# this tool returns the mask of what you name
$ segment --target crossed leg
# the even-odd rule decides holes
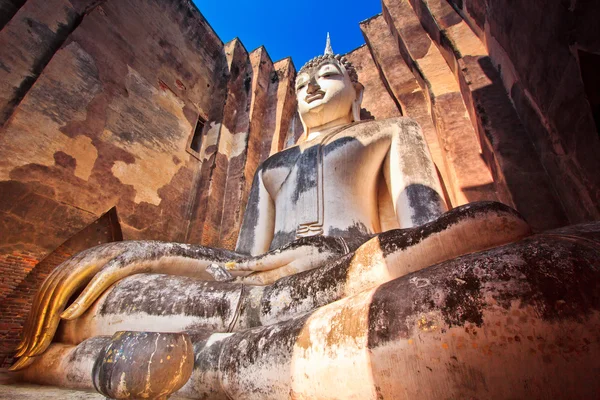
[[[524,220],[513,210],[499,203],[475,203],[454,209],[432,222],[416,228],[384,232],[361,246],[356,251],[316,269],[283,278],[268,286],[247,286],[235,283],[203,282],[190,278],[159,275],[137,275],[126,278],[101,297],[85,315],[64,325],[58,339],[72,344],[53,344],[47,352],[38,357],[23,373],[27,381],[69,387],[92,388],[91,371],[95,358],[108,339],[96,336],[109,335],[119,330],[186,331],[208,330],[214,332],[242,331],[256,326],[276,324],[286,320],[299,319],[308,312],[343,298],[357,296],[390,281],[440,262],[465,254],[487,249],[518,240],[530,234],[530,229]],[[142,309],[137,313],[131,311],[137,305]],[[139,292],[146,291],[148,298]]]

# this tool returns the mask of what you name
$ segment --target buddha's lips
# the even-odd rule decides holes
[[[317,91],[315,94],[308,96],[305,97],[305,99],[306,103],[310,103],[313,101],[324,98],[325,92],[320,90],[321,91]]]

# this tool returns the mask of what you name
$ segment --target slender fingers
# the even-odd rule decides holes
[[[67,267],[70,265],[72,258],[58,265],[45,279],[33,300],[32,307],[29,314],[27,322],[26,327],[23,332],[25,339],[27,336],[28,332],[33,329],[35,319],[38,315],[38,311],[43,300],[47,293],[53,286],[53,284],[56,280],[63,268]]]
[[[25,356],[23,356],[20,358],[11,366],[9,368],[10,371],[16,371],[24,368],[30,365],[34,360],[35,359]]]
[[[39,303],[48,285],[48,283],[51,279],[54,271],[52,271],[46,278],[43,282],[40,288],[36,293],[33,300],[31,308],[29,312],[21,334],[20,342],[16,349],[17,351],[17,357],[20,350],[26,347],[27,340],[28,336],[28,332],[30,331],[33,324],[33,320]]]
[[[288,264],[273,270],[255,272],[247,276],[240,279],[241,282],[245,284],[261,286],[270,284],[276,281],[281,278],[298,273],[298,269],[292,264]]]
[[[36,332],[38,326],[43,320],[44,314],[40,315],[40,309],[44,309],[46,303],[50,298],[64,270],[69,268],[75,260],[79,260],[81,257],[79,254],[66,261],[53,270],[43,283],[34,300],[24,331],[22,344],[21,348],[15,356],[21,358],[9,369],[14,371],[28,366],[33,360],[30,356],[31,350],[35,344]]]
[[[105,263],[116,255],[122,253],[124,247],[122,242],[113,244],[113,246],[105,245],[99,248],[95,248],[90,251],[85,253],[82,258],[74,259],[75,269],[65,269],[54,289],[50,300],[46,305],[36,328],[36,333],[28,355],[32,356],[41,354],[49,345],[55,333],[60,321],[60,314],[69,299],[77,289],[86,284],[102,267]]]
[[[94,253],[106,253],[106,247],[113,247],[113,252],[115,246],[109,246],[105,245],[100,247],[89,249],[74,256],[57,267],[52,272],[43,283],[36,296],[24,330],[23,339],[21,343],[19,351],[15,356],[20,357],[9,369],[13,371],[25,368],[33,362],[33,353],[44,351],[47,345],[39,346],[38,339],[42,333],[42,326],[46,325],[46,315],[48,315],[48,306],[51,301],[56,295],[57,290],[60,286],[61,282],[66,274],[77,275],[81,264],[94,257]],[[42,337],[46,340],[48,332],[47,328]],[[56,328],[55,326],[50,337],[50,341]]]
[[[39,305],[36,320],[31,332],[30,333],[30,339],[27,348],[27,352],[23,355],[32,356],[33,350],[36,347],[43,332],[43,328],[49,315],[52,311],[52,304],[56,297],[58,289],[65,280],[70,278],[68,277],[74,273],[70,268],[63,268],[53,280],[52,285],[48,288],[42,301]]]
[[[81,316],[102,293],[111,285],[126,276],[140,272],[144,272],[142,267],[136,268],[130,268],[124,267],[124,262],[128,254],[123,254],[108,262],[103,268],[101,272],[95,275],[77,299],[59,316],[64,319],[71,320]]]
[[[45,351],[50,344],[60,321],[60,313],[64,308],[69,299],[77,289],[88,282],[99,269],[97,264],[87,265],[85,269],[75,276],[73,276],[61,283],[57,290],[49,309],[36,344],[31,351],[31,356],[35,356],[40,354]]]
[[[41,334],[47,318],[49,305],[56,295],[56,292],[67,275],[77,275],[80,268],[91,260],[100,256],[108,257],[118,251],[122,246],[122,242],[102,245],[81,252],[74,256],[57,267],[48,277],[44,282],[34,302],[26,328],[24,335],[23,345],[16,356],[31,356],[32,351],[36,346],[39,338]]]
[[[29,312],[21,334],[20,342],[16,349],[17,352],[16,355],[18,358],[21,354],[21,350],[26,351],[27,344],[30,330],[31,331],[35,314],[41,295],[42,296],[48,281],[50,277],[50,274],[44,281],[39,291],[35,295],[32,303],[32,307]]]
[[[35,298],[23,334],[23,345],[16,355],[16,357],[21,357],[29,351],[31,343],[34,338],[36,326],[38,321],[41,317],[39,315],[39,311],[43,306],[44,302],[47,297],[53,290],[55,283],[60,276],[61,269],[57,268],[49,275],[43,283],[41,288]]]
[[[280,250],[275,250],[260,256],[253,257],[238,261],[226,263],[225,268],[231,271],[267,271],[277,269],[289,264],[295,260],[313,256],[320,251],[320,247],[309,244],[301,244],[294,247],[287,247]]]

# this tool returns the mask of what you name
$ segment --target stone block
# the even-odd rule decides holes
[[[0,0],[0,30],[6,25],[18,10],[25,2],[25,0]]]
[[[242,173],[246,156],[249,124],[249,105],[252,98],[251,94],[252,70],[248,57],[248,53],[239,39],[235,39],[225,45],[224,49],[227,57],[229,76],[227,87],[227,100],[224,106],[218,141],[218,149],[215,158],[216,167],[212,171],[216,171],[208,182],[208,186],[204,186],[201,190],[208,190],[208,194],[200,197],[203,201],[197,203],[200,218],[192,219],[188,233],[188,240],[205,244],[218,245],[220,238],[220,230],[222,226],[230,226],[236,224],[232,218],[226,224],[223,220],[231,217],[231,207],[234,211],[240,205],[234,200],[241,198],[241,189],[232,190],[229,183],[237,178],[229,178],[235,175],[239,177]],[[220,186],[219,192],[220,196],[210,188]]]
[[[425,137],[434,162],[441,175],[443,182],[450,182],[447,170],[447,162],[440,145],[440,141],[430,113],[429,97],[424,93],[410,68],[403,59],[397,44],[383,16],[379,15],[361,23],[360,26],[375,63],[379,69],[380,73],[400,107],[403,115],[411,117],[419,123]],[[451,205],[456,203],[454,192],[451,191],[452,187],[448,185],[444,188],[447,194],[447,202]]]
[[[592,127],[589,106],[585,104],[585,91],[582,85],[581,76],[576,67],[578,60],[576,48],[599,53],[597,24],[589,21],[597,17],[598,6],[596,2],[556,3],[549,4],[539,1],[515,3],[508,7],[495,0],[451,0],[452,5],[477,33],[486,46],[493,64],[499,72],[503,83],[525,128],[530,135],[544,168],[548,171],[551,182],[570,222],[579,222],[600,217],[599,178],[596,172],[600,167],[597,155],[600,151],[597,128]]]
[[[391,96],[381,78],[380,73],[375,63],[367,46],[364,45],[346,54],[346,58],[355,66],[360,82],[364,85],[365,89],[363,96],[362,107],[365,111],[375,119],[382,119],[401,116],[401,112]]]
[[[423,27],[434,41],[450,67],[460,85],[460,89],[473,126],[478,134],[483,156],[493,175],[500,200],[517,208],[535,229],[543,230],[564,225],[567,220],[554,188],[542,165],[525,129],[520,120],[503,86],[500,74],[494,67],[482,42],[448,3],[431,0],[411,0]]]
[[[275,72],[277,73],[278,87],[277,97],[276,124],[271,147],[269,153],[271,155],[285,148],[285,139],[290,127],[294,113],[296,112],[297,104],[295,89],[295,84],[296,70],[291,58],[286,58],[278,61],[274,64]]]
[[[440,138],[447,162],[449,179],[448,185],[452,187],[456,202],[454,206],[473,201],[486,200],[498,200],[495,184],[488,168],[481,156],[480,144],[469,119],[468,114],[462,99],[457,81],[442,55],[423,28],[408,0],[396,1],[383,1],[383,15],[398,43],[399,49],[407,64],[411,65],[417,79],[430,98],[432,118]]]

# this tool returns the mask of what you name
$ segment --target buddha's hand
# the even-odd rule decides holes
[[[88,249],[79,253],[61,264],[48,276],[35,296],[30,313],[26,322],[16,356],[21,357],[10,369],[15,370],[20,369],[32,363],[31,358],[44,352],[51,342],[61,318],[74,319],[82,315],[101,294],[114,283],[130,275],[152,272],[176,275],[193,276],[201,275],[211,263],[223,264],[228,261],[239,259],[241,255],[230,251],[183,244],[152,241],[125,241],[105,244]],[[84,290],[68,308],[64,310],[69,299],[85,285]]]
[[[226,263],[224,267],[231,272],[246,271],[253,271],[250,275],[238,278],[240,282],[253,285],[266,285],[272,283],[281,278],[318,267],[349,252],[346,242],[341,238],[321,236],[312,236],[298,239],[282,247],[259,256],[251,257]]]

